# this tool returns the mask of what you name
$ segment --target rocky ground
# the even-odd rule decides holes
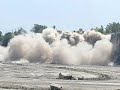
[[[119,90],[120,88],[120,67],[101,66],[84,66],[86,65],[78,66],[61,65],[49,64],[11,64],[1,63],[0,66],[0,90],[46,90],[50,89],[50,85],[53,84],[57,84],[61,86],[63,90]],[[73,78],[74,76],[75,80],[59,79],[59,74],[62,73],[69,73]],[[81,80],[78,80],[79,79]]]

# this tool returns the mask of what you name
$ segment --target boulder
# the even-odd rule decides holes
[[[59,73],[59,79],[72,80],[76,80],[71,74],[67,73]]]
[[[78,80],[84,80],[84,77],[78,77]]]
[[[61,86],[57,84],[51,84],[50,86],[50,90],[62,90],[62,86]]]

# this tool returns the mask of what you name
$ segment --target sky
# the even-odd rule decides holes
[[[0,31],[2,31],[4,33],[10,31],[15,31],[13,30],[20,28],[18,27],[22,27],[26,30],[29,31],[34,25],[35,24],[45,25],[49,27],[51,27],[54,25],[59,29],[61,29],[65,31],[70,31],[77,30],[80,28],[84,28],[82,29],[87,30],[97,26],[100,27],[101,25],[105,26],[109,23],[116,22],[120,22],[120,0],[0,0]]]

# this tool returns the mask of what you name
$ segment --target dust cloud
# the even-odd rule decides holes
[[[113,46],[111,42],[110,41],[110,35],[104,35],[98,32],[93,31],[85,31],[85,32],[81,34],[76,32],[63,32],[60,34],[55,30],[50,28],[49,29],[45,29],[41,34],[28,34],[15,36],[14,38],[10,40],[8,47],[5,48],[5,47],[0,46],[0,60],[3,61],[16,62],[20,62],[25,63],[23,62],[36,63],[46,63],[63,64],[67,64],[72,65],[70,64],[77,65],[108,65],[111,61],[112,48]]]

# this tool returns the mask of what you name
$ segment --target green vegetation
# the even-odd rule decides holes
[[[5,46],[5,48],[8,44],[11,38],[12,38],[17,35],[24,34],[26,34],[28,32],[25,30],[21,27],[22,28],[18,28],[18,30],[16,30],[13,32],[9,32],[5,33],[5,35],[2,34],[2,31],[0,31],[0,45]],[[94,30],[103,34],[107,34],[120,32],[120,23],[118,22],[119,23],[114,22],[113,23],[109,23],[105,28],[103,26],[99,27],[93,28],[90,30]],[[48,27],[44,25],[34,24],[33,28],[31,30],[32,32],[37,33],[42,33],[43,30],[47,28]],[[73,31],[79,33],[84,33],[83,29],[80,28],[78,31]],[[51,27],[59,32],[57,33],[62,33],[61,30],[57,30],[56,27],[56,26]]]
[[[99,27],[94,28],[96,29],[92,28],[94,29],[91,29],[102,33],[105,34],[115,33],[120,32],[120,23],[118,22],[119,23],[114,22],[113,23],[109,23],[105,28],[103,26]]]
[[[14,35],[10,32],[6,33],[3,37],[2,44],[2,46],[6,46],[5,47],[7,46],[9,41],[10,41],[11,37],[12,39]]]
[[[113,33],[120,32],[120,23],[118,22],[119,23],[112,22],[114,23],[109,23],[106,27],[106,33]]]
[[[14,35],[26,34],[28,32],[22,28],[19,28],[17,32],[16,30],[14,33]]]
[[[43,27],[43,25],[35,24],[34,25],[34,26],[31,31],[35,33],[42,33],[43,30],[47,28],[48,27],[44,25]]]
[[[96,27],[94,30],[101,33],[105,34],[106,33],[102,25],[99,29],[99,27]]]

